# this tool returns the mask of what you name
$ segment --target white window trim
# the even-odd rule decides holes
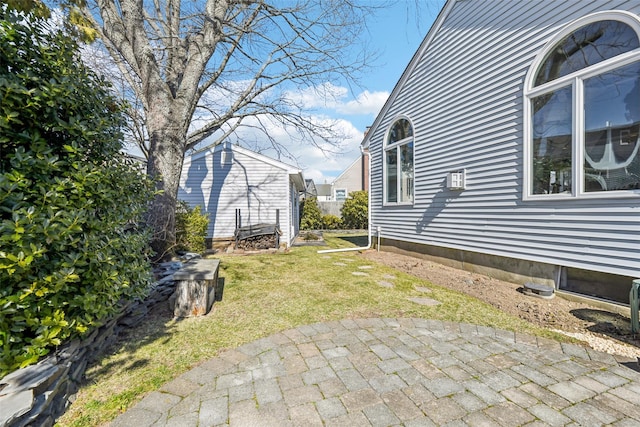
[[[404,115],[400,115],[393,119],[387,129],[382,146],[383,186],[383,206],[387,206],[391,207],[396,206],[413,206],[415,203],[415,167],[416,131],[412,120],[408,117]],[[406,144],[411,141],[413,142],[413,162],[414,166],[413,179],[412,200],[405,202],[387,202],[387,195],[388,191],[387,186],[387,159],[386,152],[394,148],[397,152],[398,165],[400,161],[400,154],[398,150],[399,147]],[[395,142],[390,144],[387,143],[391,130],[395,123],[402,119],[409,121],[413,132],[412,136]],[[397,189],[397,197],[400,198],[400,177],[398,174]]]
[[[640,197],[640,190],[627,190],[592,192],[584,193],[583,171],[584,147],[583,135],[584,123],[583,105],[583,83],[585,79],[640,61],[640,48],[611,58],[539,86],[534,87],[534,81],[540,66],[545,59],[548,52],[567,36],[582,27],[591,23],[607,20],[617,20],[630,26],[640,38],[640,20],[636,15],[627,11],[614,10],[594,13],[578,19],[567,25],[546,43],[538,53],[530,66],[525,78],[523,102],[523,127],[524,149],[523,156],[524,168],[522,193],[524,201],[547,201],[589,199],[628,198]],[[572,87],[573,92],[572,99],[573,132],[572,145],[572,192],[568,194],[532,194],[531,189],[532,179],[532,161],[531,98],[568,86]]]
[[[337,196],[338,191],[344,191],[345,195],[345,199],[341,201],[343,201],[349,198],[348,195],[347,188],[345,187],[339,187],[337,188],[334,189],[333,197],[334,195],[334,200],[338,201]]]

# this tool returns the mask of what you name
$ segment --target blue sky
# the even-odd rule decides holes
[[[379,0],[360,0],[363,2],[368,1],[375,5],[386,5],[378,10],[368,23],[370,36],[369,43],[371,49],[376,51],[379,56],[373,66],[360,80],[361,87],[355,89],[353,94],[347,88],[335,87],[342,95],[337,102],[332,101],[330,105],[322,104],[322,100],[315,99],[315,113],[319,112],[317,106],[322,105],[321,112],[329,118],[340,120],[344,133],[351,136],[344,142],[338,155],[328,155],[310,146],[292,146],[287,148],[296,156],[305,177],[313,179],[317,183],[330,183],[347,167],[358,158],[360,153],[359,146],[366,128],[372,123],[442,8],[445,0],[397,0],[392,2]],[[286,159],[282,161],[292,163]]]

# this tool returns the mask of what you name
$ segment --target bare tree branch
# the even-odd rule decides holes
[[[121,76],[118,80],[122,92],[130,96],[129,133],[148,157],[148,173],[155,177],[163,194],[152,208],[156,216],[150,219],[160,241],[171,242],[173,230],[172,208],[174,208],[184,153],[215,134],[217,144],[245,128],[262,131],[268,144],[284,156],[291,156],[268,131],[274,122],[286,128],[293,138],[324,147],[337,146],[341,136],[329,122],[323,123],[310,117],[301,100],[296,101],[292,93],[332,82],[349,85],[357,84],[357,76],[368,64],[370,57],[366,51],[354,55],[354,45],[365,32],[365,22],[369,9],[350,0],[293,0],[286,2],[271,0],[211,0],[195,1],[167,0],[88,0],[82,11],[97,29],[101,42],[112,58]],[[162,254],[166,246],[155,248]]]

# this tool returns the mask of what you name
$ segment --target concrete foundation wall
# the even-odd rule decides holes
[[[390,239],[382,239],[380,250],[398,253],[428,260],[463,270],[486,275],[497,279],[519,284],[530,282],[544,284],[558,289],[575,293],[589,297],[603,298],[618,303],[629,304],[629,291],[633,278],[573,268],[563,268],[559,266],[473,252],[433,246]]]
[[[380,249],[392,252],[399,253],[433,261],[447,266],[485,275],[501,280],[522,284],[526,282],[534,282],[554,286],[558,275],[558,267],[550,265],[539,264],[521,260],[506,258],[471,252],[388,239],[382,239]]]

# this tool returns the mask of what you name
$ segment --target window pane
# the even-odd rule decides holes
[[[400,119],[395,122],[390,131],[388,142],[390,144],[407,138],[413,136],[413,132],[411,124],[407,119]]]
[[[400,148],[400,153],[401,159],[400,163],[401,169],[400,192],[400,202],[413,202],[413,142],[401,145]]]
[[[640,45],[637,35],[633,29],[626,24],[619,21],[609,20],[589,24],[579,29],[565,38],[548,54],[540,68],[535,80],[535,85],[537,86],[613,57],[622,53],[636,49]]]
[[[386,202],[398,202],[397,193],[397,178],[398,167],[397,156],[397,152],[396,148],[394,148],[386,152],[386,166],[387,170],[386,177],[387,175],[386,190]]]
[[[640,128],[640,63],[635,63],[586,80],[584,84],[585,114],[585,159],[584,163],[585,183],[585,192],[610,191],[640,188],[640,161],[638,140]]]
[[[572,160],[572,87],[567,87],[532,99],[533,117],[532,190],[532,194],[542,194],[571,192]]]

